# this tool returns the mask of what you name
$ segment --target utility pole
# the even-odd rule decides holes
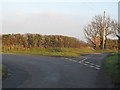
[[[104,50],[105,40],[105,10],[104,13],[104,21],[103,32],[103,48]]]

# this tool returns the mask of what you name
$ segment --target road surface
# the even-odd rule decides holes
[[[7,79],[3,81],[3,85],[2,83],[3,88],[112,88],[113,86],[112,82],[111,82],[110,78],[107,77],[103,70],[103,62],[109,53],[104,53],[102,54],[83,54],[83,56],[78,58],[69,58],[57,57],[53,57],[34,55],[26,55],[8,54],[3,54],[2,56],[3,64],[10,69],[9,70],[9,71],[11,75]]]

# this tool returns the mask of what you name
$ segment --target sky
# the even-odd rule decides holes
[[[24,0],[27,2],[15,2],[15,0],[11,0],[11,2],[6,0],[0,4],[1,9],[0,20],[1,21],[0,24],[2,24],[2,30],[1,34],[6,34],[11,33],[9,34],[16,33],[23,33],[21,34],[28,33],[38,33],[44,35],[62,35],[66,36],[75,37],[81,40],[83,40],[85,39],[84,34],[83,27],[88,24],[89,24],[92,19],[95,15],[102,15],[104,14],[104,10],[106,11],[106,15],[110,15],[112,19],[118,20],[118,2],[77,2],[79,1],[73,2],[55,2],[54,0],[51,2],[35,2]]]

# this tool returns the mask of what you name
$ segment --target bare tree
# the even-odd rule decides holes
[[[97,43],[94,42],[97,40],[98,36],[101,42],[102,38],[102,34],[103,26],[102,18],[99,14],[98,16],[95,16],[90,23],[89,25],[88,23],[88,25],[84,27],[84,31],[85,33],[84,32],[86,39],[87,37],[87,40],[93,44],[94,48],[97,48],[98,47]]]
[[[120,36],[120,32],[118,24],[118,22],[114,20],[112,20],[111,25],[111,29],[113,33],[113,36],[115,36],[119,38]]]
[[[118,25],[118,22],[114,20],[113,20],[111,24],[112,29],[113,33],[114,31],[113,36],[118,37],[118,47],[120,51],[120,25]]]
[[[101,15],[97,15],[99,16],[95,16],[90,23],[89,25],[88,23],[88,25],[84,27],[84,33],[88,41],[92,43],[94,46],[94,48],[97,48],[99,46],[102,50],[103,40],[103,19]],[[113,34],[117,36],[118,38],[118,26],[116,21],[115,20],[111,20],[110,16],[107,16],[105,20],[106,24],[105,22],[105,45],[106,47],[106,43],[107,37]],[[94,41],[98,41],[97,43]],[[99,37],[99,40],[98,39]]]

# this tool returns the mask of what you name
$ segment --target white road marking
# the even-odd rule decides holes
[[[93,67],[95,66],[91,66],[89,67]]]
[[[78,62],[78,63],[86,65],[93,68],[98,69],[96,70],[100,69],[100,66],[98,65],[96,65],[90,62],[84,60],[87,60],[89,58],[85,58],[79,61]],[[78,61],[73,59],[67,58],[63,58],[68,60],[71,61],[76,62]]]
[[[78,63],[82,63],[80,60]]]
[[[82,60],[80,61],[84,61],[88,59],[86,58]]]
[[[96,67],[95,67],[95,69],[101,69]]]
[[[99,65],[95,65],[97,67],[101,67]]]
[[[85,61],[85,63],[89,63],[91,62]]]
[[[78,61],[74,60],[72,61],[76,62]]]
[[[85,64],[83,65],[87,65],[89,64]]]
[[[74,60],[73,62],[78,62]]]

